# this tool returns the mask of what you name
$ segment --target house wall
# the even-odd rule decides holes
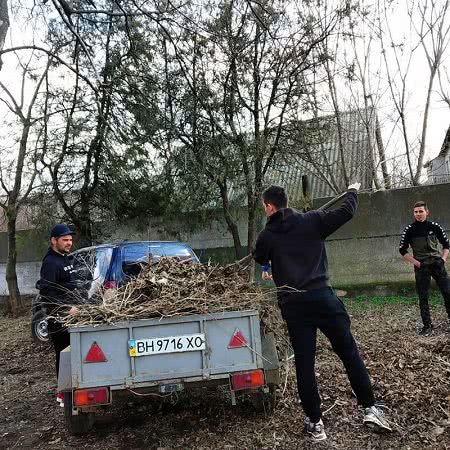
[[[434,184],[445,183],[450,181],[450,154],[443,157],[438,157],[429,162],[429,166],[427,171],[430,184]]]

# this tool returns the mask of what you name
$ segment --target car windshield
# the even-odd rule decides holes
[[[123,259],[122,257],[123,264],[127,264],[139,262],[149,262],[150,258],[153,262],[163,256],[174,256],[179,258],[182,260],[192,259],[194,262],[198,262],[197,257],[189,247],[180,243],[173,243],[139,243],[126,245],[123,250]]]

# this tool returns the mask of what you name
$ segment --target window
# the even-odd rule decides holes
[[[156,260],[162,256],[176,256],[183,260],[192,258],[197,263],[198,259],[191,249],[187,246],[183,244],[174,242],[163,242],[159,243],[141,243],[126,245],[123,250],[123,264],[138,262],[148,262],[150,257],[152,260]]]
[[[174,256],[178,257],[182,260],[191,259],[191,258],[197,262],[197,258],[191,249],[185,245],[177,243],[164,243],[162,247],[162,251],[164,256]]]
[[[73,264],[75,272],[75,276],[77,284],[77,288],[84,299],[85,298],[90,299],[104,283],[109,267],[110,267],[113,249],[109,247],[102,247],[97,249],[93,248],[87,250],[76,252],[73,256]]]
[[[145,263],[149,261],[149,257],[154,254],[158,254],[158,251],[152,248],[151,251],[148,243],[139,243],[135,244],[126,245],[123,249],[122,254],[122,260],[124,264],[140,262]]]

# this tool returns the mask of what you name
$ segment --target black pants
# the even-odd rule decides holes
[[[67,330],[67,328],[63,327],[60,323],[53,320],[49,320],[48,326],[49,336],[51,340],[54,347],[55,353],[55,358],[56,374],[58,379],[59,370],[60,352],[70,345],[70,336]]]
[[[446,270],[444,261],[440,258],[436,258],[436,260],[429,263],[423,263],[419,269],[415,268],[416,289],[419,297],[420,313],[424,326],[430,326],[432,322],[430,314],[428,299],[429,299],[429,292],[431,277],[435,280],[437,285],[441,292],[444,299],[445,307],[450,320],[450,280]]]
[[[316,422],[321,418],[320,399],[315,374],[316,335],[318,328],[329,340],[333,349],[342,361],[346,370],[351,385],[360,404],[365,407],[372,406],[375,402],[371,382],[365,365],[361,358],[356,344],[350,330],[350,319],[343,304],[331,288],[323,288],[295,295],[295,297],[281,303],[282,314],[287,323],[290,340],[294,350],[295,356],[296,372],[299,396],[305,413],[311,421]]]

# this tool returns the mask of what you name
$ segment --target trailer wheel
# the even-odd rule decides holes
[[[265,392],[259,391],[256,392],[251,395],[251,401],[256,411],[267,414],[272,414],[274,410],[276,403],[276,386],[272,384],[268,386],[269,388],[269,392]]]
[[[69,433],[73,435],[79,435],[88,433],[92,428],[94,424],[95,418],[95,413],[84,413],[79,410],[78,415],[73,415],[72,408],[72,392],[64,392],[64,411],[65,417],[66,427]]]
[[[48,327],[47,318],[45,311],[41,309],[37,309],[32,316],[31,327],[32,336],[36,343],[44,343],[49,341]]]

